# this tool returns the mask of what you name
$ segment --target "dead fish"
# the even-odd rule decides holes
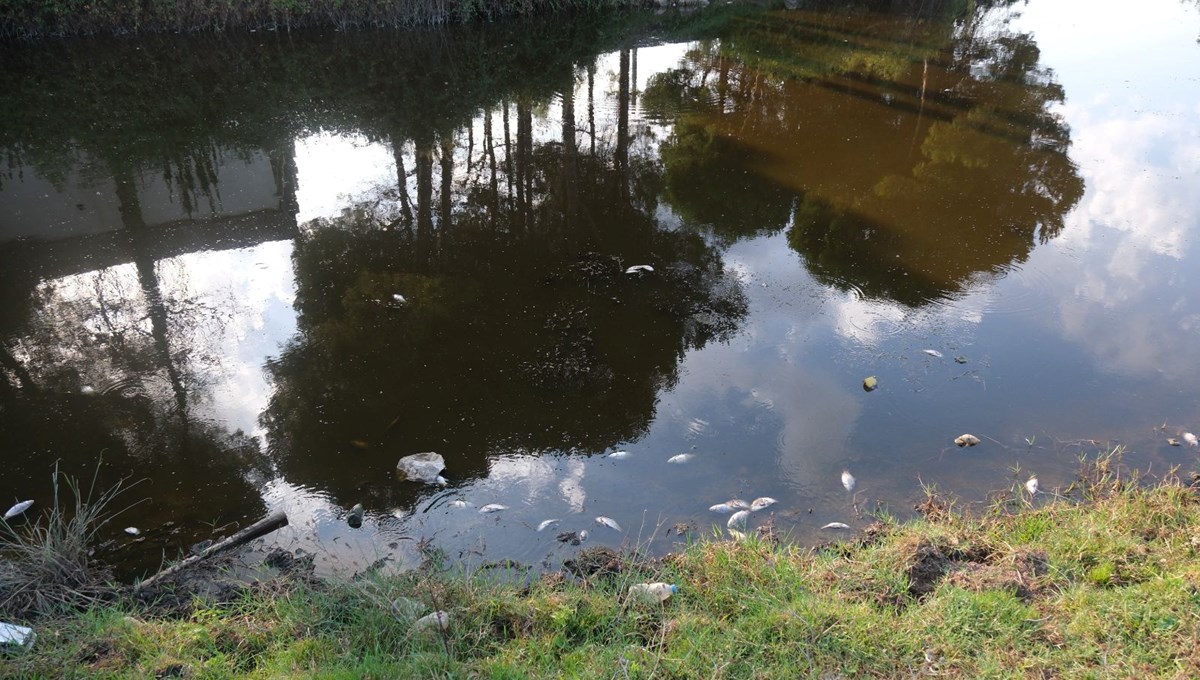
[[[585,542],[588,537],[588,530],[580,530],[578,533],[578,540],[581,542]]]
[[[671,457],[668,459],[667,463],[680,464],[685,463],[691,460],[694,456],[694,454],[686,453],[682,453]]]
[[[407,303],[407,299],[402,294],[396,293],[392,295],[392,299],[395,304],[400,305]]]
[[[1036,494],[1038,490],[1039,486],[1039,482],[1036,476],[1030,478],[1024,485],[1026,490],[1031,496]]]
[[[937,358],[942,358],[945,356],[940,352],[933,349],[926,349],[922,351],[928,355]]]
[[[97,393],[94,387],[90,385],[85,385],[80,390],[81,394],[89,396],[93,396]]]
[[[636,265],[628,267],[625,271],[625,274],[631,274],[650,273],[654,271],[653,267],[649,265]]]
[[[733,512],[736,509],[729,503],[719,503],[709,507],[709,511],[721,514],[725,514]]]
[[[821,527],[822,530],[832,529],[836,529],[845,530],[850,529],[850,526],[844,523],[840,522],[831,522]]]
[[[507,506],[500,504],[488,504],[481,507],[478,512],[484,514],[507,510],[508,508]]]
[[[445,477],[439,475],[434,479],[435,483],[441,486],[448,486],[449,482]]]
[[[467,507],[468,503],[461,499],[456,499],[450,503],[450,506],[454,508],[463,508]]]
[[[608,527],[622,533],[623,531],[622,527],[613,519],[603,516],[599,516],[595,518],[595,522],[600,525]]]
[[[536,531],[541,532],[552,525],[556,524],[561,520],[557,519],[548,519],[543,521],[537,526]]]
[[[136,536],[140,534],[140,530],[136,527],[127,527],[123,530],[127,535]]]
[[[756,512],[764,509],[778,502],[776,499],[769,497],[758,497],[751,503],[749,508],[751,512]]]
[[[1168,445],[1175,447],[1177,447],[1181,445],[1180,441],[1175,438],[1168,438],[1167,441]]]
[[[856,478],[847,470],[843,470],[841,474],[841,483],[848,492],[852,492],[856,485]]]
[[[732,530],[736,529],[744,531],[747,525],[750,511],[746,510],[742,510],[733,514],[729,519],[727,523],[727,528]]]
[[[615,460],[619,460],[627,458],[630,454],[626,451],[616,451],[609,454],[605,457]]]
[[[976,436],[969,434],[962,434],[954,439],[955,444],[960,447],[970,447],[979,444],[981,440]]]
[[[744,532],[733,529],[728,529],[729,533],[734,540],[738,542],[746,541],[747,536]]]
[[[750,508],[750,504],[743,500],[734,498],[736,499],[730,499],[727,503],[730,507],[739,510],[745,510]]]
[[[22,514],[32,506],[34,502],[33,500],[28,500],[19,502],[12,506],[3,516],[3,520],[7,520]]]
[[[1196,447],[1200,445],[1200,441],[1194,433],[1186,432],[1182,434],[1183,440],[1191,447]]]

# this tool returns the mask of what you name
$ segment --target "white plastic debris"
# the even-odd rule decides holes
[[[35,632],[30,628],[9,623],[0,623],[0,648],[7,647],[13,645],[27,649],[31,648],[36,638]]]
[[[664,602],[674,594],[678,592],[677,585],[658,582],[653,583],[642,583],[630,585],[628,593],[631,599],[648,604],[657,604]]]
[[[443,631],[448,630],[450,623],[450,616],[448,612],[442,611],[436,611],[418,619],[414,623],[414,629],[419,630],[428,630],[439,629]]]

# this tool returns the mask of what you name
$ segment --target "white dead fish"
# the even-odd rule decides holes
[[[848,492],[852,492],[856,485],[856,478],[847,470],[843,470],[841,474],[841,483]]]
[[[429,630],[439,628],[443,631],[447,630],[450,625],[450,616],[448,612],[442,611],[437,611],[420,618],[413,624],[415,630]]]
[[[140,534],[140,530],[136,527],[127,527],[123,530],[127,535],[136,536]]]
[[[615,451],[606,455],[607,458],[615,460],[619,460],[627,458],[630,454],[626,451]]]
[[[3,516],[3,520],[7,520],[22,514],[32,506],[34,502],[33,500],[28,500],[19,502],[12,506]]]
[[[940,352],[933,349],[926,349],[922,351],[928,355],[937,358],[942,358],[945,356]]]
[[[726,514],[734,512],[735,508],[728,503],[719,503],[709,507],[709,511],[721,514]]]
[[[749,508],[751,512],[756,512],[764,509],[778,502],[776,499],[769,497],[758,497],[751,503]]]
[[[976,436],[969,434],[962,434],[954,439],[955,444],[960,447],[970,447],[979,444],[981,440]]]
[[[850,529],[850,526],[844,523],[840,522],[831,522],[821,527],[822,530],[833,529],[838,529],[845,530]]]
[[[439,475],[434,479],[435,483],[441,486],[448,486],[449,482],[445,477]]]
[[[743,500],[739,499],[732,499],[726,502],[733,508],[739,510],[745,510],[750,508],[750,504]]]
[[[392,295],[393,302],[398,305],[402,305],[407,302],[406,298],[402,294],[396,293]]]
[[[1024,485],[1026,490],[1031,496],[1036,494],[1038,490],[1039,486],[1039,482],[1036,476],[1030,478]]]
[[[509,509],[507,506],[500,504],[488,504],[481,507],[478,512],[481,514],[486,514],[501,511]]]
[[[599,516],[595,518],[595,522],[600,525],[613,529],[619,532],[623,532],[622,527],[613,519],[603,516]]]
[[[671,457],[667,461],[668,463],[679,464],[685,463],[689,461],[694,458],[694,454],[686,453],[682,453]]]
[[[461,499],[456,499],[450,503],[450,506],[454,508],[463,508],[467,507],[468,503]]]
[[[727,528],[733,530],[735,529],[743,531],[746,529],[750,512],[749,510],[742,510],[733,514],[729,519],[727,523]]]
[[[653,267],[649,265],[636,265],[628,267],[625,271],[625,274],[631,274],[650,273],[654,271]]]
[[[97,393],[94,387],[90,385],[85,385],[80,390],[81,394],[89,396],[93,396]]]
[[[558,519],[548,519],[543,521],[537,526],[536,531],[541,532],[547,528],[556,524],[561,520]]]
[[[1183,440],[1191,447],[1196,447],[1200,445],[1200,441],[1195,434],[1188,432],[1184,432],[1182,435]]]
[[[585,542],[588,537],[588,530],[580,530],[577,535],[579,542]]]
[[[1175,447],[1177,447],[1181,445],[1179,440],[1175,438],[1168,438],[1167,441],[1168,445]]]
[[[747,536],[744,532],[733,529],[728,529],[729,533],[734,540],[740,542],[746,540]]]

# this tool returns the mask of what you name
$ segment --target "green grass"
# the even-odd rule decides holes
[[[247,590],[235,603],[197,604],[188,613],[158,617],[130,602],[99,606],[81,614],[34,622],[40,637],[33,651],[0,661],[0,677],[146,678],[177,671],[190,678],[539,677],[640,678],[967,677],[1200,677],[1200,495],[1175,480],[1148,487],[1105,479],[1087,486],[1085,502],[1040,498],[1034,504],[999,504],[980,517],[944,512],[906,522],[885,519],[864,539],[816,550],[757,542],[698,542],[662,560],[626,564],[619,573],[579,579],[553,574],[526,586],[418,571],[355,582],[279,581]],[[627,585],[644,580],[673,581],[681,590],[661,607],[625,602]],[[390,605],[398,597],[413,598],[423,614],[438,608],[452,613],[447,633],[414,631],[413,618]]]

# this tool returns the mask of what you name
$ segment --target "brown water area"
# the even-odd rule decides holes
[[[971,503],[1001,492],[1017,498],[1031,474],[1041,481],[1035,504],[1071,483],[1081,457],[1124,445],[1126,463],[1153,477],[1196,468],[1197,449],[1168,443],[1200,428],[1200,316],[1193,252],[1200,227],[1200,44],[1196,5],[1157,0],[1133,18],[1117,6],[1034,1],[1025,5],[878,3],[826,11],[742,6],[507,22],[442,31],[273,34],[76,42],[5,50],[0,84],[0,506],[34,498],[30,515],[47,508],[54,467],[102,488],[127,478],[131,507],[107,527],[101,553],[132,575],[281,508],[293,523],[257,545],[310,551],[325,572],[412,568],[433,551],[468,567],[506,559],[552,566],[576,549],[555,536],[587,528],[589,543],[667,551],[680,541],[724,532],[726,518],[708,507],[732,499],[775,498],[749,521],[810,544],[836,537],[828,522],[864,527],[880,509],[905,517],[930,483]],[[444,456],[446,486],[397,479],[398,458],[430,450]],[[361,529],[345,522],[355,503],[367,508]],[[982,442],[960,450],[953,439],[967,432]]]

